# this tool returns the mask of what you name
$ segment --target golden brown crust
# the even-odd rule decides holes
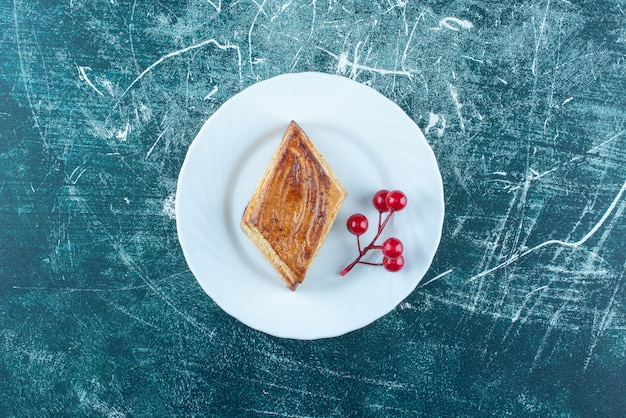
[[[241,223],[242,229],[278,273],[289,288],[293,291],[304,280],[307,270],[321,247],[345,199],[347,193],[323,157],[300,127],[293,120],[287,129],[279,146],[265,170],[244,213]]]

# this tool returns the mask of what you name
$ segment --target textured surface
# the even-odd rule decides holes
[[[512,2],[444,1],[250,1],[190,0],[186,2],[65,0],[60,2],[15,0],[0,3],[0,222],[0,416],[169,416],[176,415],[361,416],[454,415],[479,416],[620,416],[626,408],[626,98],[626,6],[620,1],[533,0]],[[438,158],[445,186],[447,211],[442,244],[424,283],[390,314],[363,329],[335,339],[307,342],[277,339],[247,328],[221,311],[202,291],[188,270],[177,241],[173,211],[177,175],[187,148],[201,125],[225,100],[253,83],[281,73],[308,70],[338,73],[372,86],[397,103],[420,125]]]
[[[286,285],[293,291],[303,281],[311,264],[325,240],[346,197],[345,189],[333,172],[331,168],[303,130],[296,122],[291,121],[277,149],[273,155],[245,209],[241,222],[241,227],[258,249],[279,274]]]

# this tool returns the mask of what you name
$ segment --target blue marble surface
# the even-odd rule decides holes
[[[15,0],[0,3],[0,223],[0,417],[65,416],[283,416],[287,417],[368,416],[624,416],[626,409],[626,4],[622,1],[532,0],[508,2],[465,0],[450,1],[190,0],[185,2],[100,0],[27,1]],[[431,268],[421,285],[392,312],[365,328],[331,340],[297,341],[275,338],[249,328],[227,315],[206,296],[186,266],[176,235],[174,200],[178,173],[188,147],[202,124],[229,98],[251,84],[279,74],[300,71],[334,72],[371,86],[398,104],[423,130],[438,159],[446,193],[446,217],[441,245]]]

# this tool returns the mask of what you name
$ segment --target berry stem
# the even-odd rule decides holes
[[[365,248],[361,248],[359,236],[357,236],[357,243],[359,251],[359,255],[348,265],[340,272],[340,276],[345,276],[356,264],[381,265],[380,263],[375,263],[365,262],[361,261],[362,257],[369,251],[373,249],[379,249],[382,247],[380,245],[376,245],[376,242],[382,233],[392,215],[394,211],[389,211],[383,222],[382,217],[382,213],[379,212],[379,216],[378,229],[376,234],[370,243]]]

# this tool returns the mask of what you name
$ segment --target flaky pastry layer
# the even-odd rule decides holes
[[[288,287],[293,291],[304,279],[307,271],[320,249],[347,195],[346,191],[326,161],[305,133],[296,122],[291,121],[277,149],[266,168],[244,212],[241,222],[242,229],[262,254],[274,268]]]

